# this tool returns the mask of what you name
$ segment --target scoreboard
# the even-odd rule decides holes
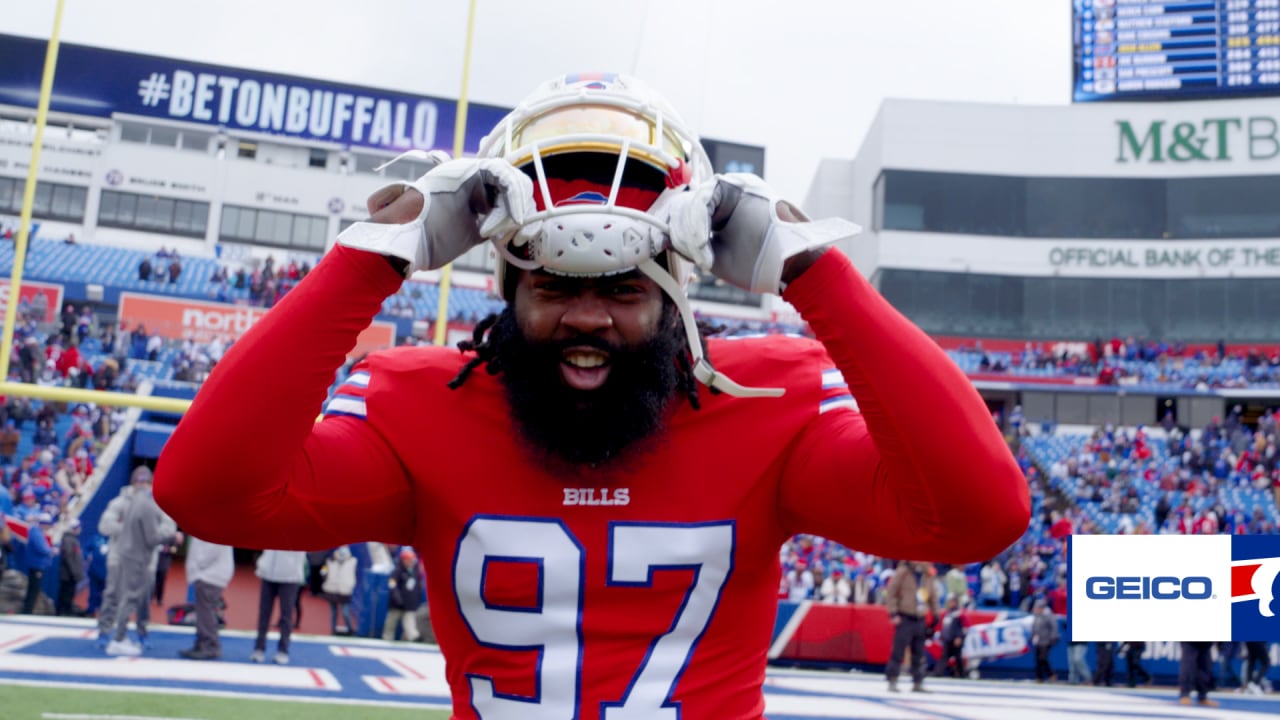
[[[1186,2],[1147,0],[1073,0],[1074,78],[1073,100],[1077,102],[1117,100],[1176,99],[1280,95],[1280,0],[1203,0]]]

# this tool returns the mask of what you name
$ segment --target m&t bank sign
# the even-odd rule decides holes
[[[1280,157],[1280,121],[1269,116],[1207,118],[1199,122],[1158,120],[1140,123],[1123,120],[1116,120],[1118,143],[1117,163],[1154,163],[1229,162],[1235,160],[1265,161]]]

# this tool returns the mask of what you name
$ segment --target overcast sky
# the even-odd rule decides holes
[[[890,97],[1066,105],[1070,100],[1070,0],[787,0],[478,0],[470,83],[470,100],[511,107],[540,82],[565,72],[616,71],[637,75],[664,94],[692,127],[707,137],[766,146],[767,179],[786,196],[803,201],[821,157],[853,157],[882,100]],[[461,86],[468,4],[466,0],[221,0],[193,3],[169,0],[67,0],[61,33],[62,41],[456,99]],[[3,9],[2,31],[41,38],[52,32],[54,0],[12,0]],[[60,75],[76,69],[59,65]]]

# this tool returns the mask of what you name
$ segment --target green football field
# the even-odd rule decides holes
[[[0,686],[0,716],[5,720],[344,720],[371,718],[382,720],[447,720],[448,710],[393,707],[382,705],[279,701],[202,695],[107,691],[73,688],[30,686],[6,683]]]

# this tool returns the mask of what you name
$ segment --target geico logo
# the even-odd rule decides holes
[[[1090,599],[1102,600],[1117,599],[1187,599],[1198,600],[1212,597],[1212,582],[1208,577],[1192,576],[1181,578],[1170,576],[1143,577],[1135,576],[1093,576],[1086,579],[1086,596]]]
[[[246,331],[257,319],[257,314],[251,309],[223,310],[204,310],[197,308],[188,308],[183,310],[182,319],[182,325],[184,329],[193,329],[223,331],[229,331],[239,333]]]

